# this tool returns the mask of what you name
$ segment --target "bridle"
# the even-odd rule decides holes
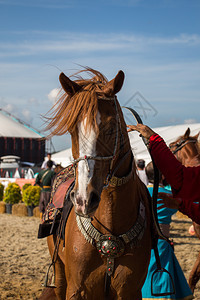
[[[79,157],[76,159],[72,161],[72,166],[74,169],[74,174],[76,174],[75,170],[77,166],[77,165],[80,161],[84,161],[86,165],[88,172],[90,171],[88,160],[104,161],[109,161],[110,159],[109,171],[105,181],[105,183],[103,187],[104,188],[108,187],[109,184],[112,177],[116,171],[119,167],[118,165],[112,172],[113,168],[114,161],[117,155],[117,148],[119,140],[119,130],[122,137],[123,137],[122,129],[121,127],[121,123],[119,115],[119,113],[117,105],[117,97],[115,96],[112,98],[100,98],[98,99],[105,100],[113,100],[115,105],[116,117],[116,132],[114,146],[113,154],[109,156],[94,156],[86,155]],[[128,154],[131,150],[131,148],[129,151],[125,153],[121,160],[123,161],[124,159]],[[119,165],[121,165],[121,161],[120,160]]]
[[[170,143],[169,148],[172,149],[173,147],[177,147],[176,149],[172,151],[173,150],[171,150],[173,154],[175,154],[179,151],[185,146],[190,143],[195,143],[198,141],[196,140],[187,140],[181,139],[180,141],[175,144],[171,145]]]

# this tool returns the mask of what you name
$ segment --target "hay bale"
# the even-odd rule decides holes
[[[6,212],[6,203],[2,201],[0,201],[0,214],[2,214]]]
[[[28,213],[26,205],[23,203],[17,203],[19,204],[14,204],[12,207],[12,213],[13,215],[22,216],[28,216]]]
[[[36,206],[33,210],[33,216],[39,218],[40,218],[40,215],[39,206]]]
[[[190,218],[186,215],[185,215],[179,211],[176,212],[176,217],[180,219],[188,219]]]

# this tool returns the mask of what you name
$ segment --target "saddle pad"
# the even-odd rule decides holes
[[[54,194],[52,200],[52,202],[57,210],[57,208],[62,208],[63,206],[64,201],[65,197],[66,194],[68,189],[73,182],[74,182],[74,178],[68,178],[67,181],[64,182],[60,184]]]
[[[55,209],[64,207],[63,206],[64,200],[68,189],[74,180],[75,180],[74,175],[74,171],[72,165],[70,165],[59,172],[56,176],[54,180],[52,188],[50,204],[51,202],[55,208]]]
[[[53,221],[55,217],[59,218],[59,213],[62,208],[63,208],[65,197],[69,188],[72,184],[75,179],[74,175],[74,171],[72,165],[70,165],[59,172],[56,176],[53,183],[52,188],[50,201],[47,206],[42,218],[42,223],[49,222],[53,222]]]

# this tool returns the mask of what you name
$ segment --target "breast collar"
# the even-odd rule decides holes
[[[86,240],[91,244],[96,247],[99,252],[103,257],[107,258],[107,271],[108,275],[112,275],[114,268],[114,259],[120,256],[124,253],[126,244],[130,244],[135,245],[142,239],[146,225],[145,214],[145,207],[141,200],[140,202],[139,209],[137,219],[135,223],[126,233],[115,236],[111,234],[107,234],[105,235],[96,229],[92,223],[92,218],[87,218],[76,214],[76,219],[78,227],[80,231],[83,235]]]

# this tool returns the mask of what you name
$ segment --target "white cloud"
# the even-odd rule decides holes
[[[184,44],[189,46],[190,45],[195,45],[200,44],[200,36],[196,34],[190,34],[192,35],[186,34],[180,34],[179,36],[165,37],[167,38],[161,37],[153,37],[147,38],[147,40],[148,44],[167,45],[165,44],[172,45],[180,45]]]
[[[58,53],[88,53],[94,52],[98,53],[104,51],[116,53],[123,50],[125,54],[130,51],[133,53],[146,53],[151,50],[156,51],[156,47],[164,47],[165,52],[168,45],[169,49],[174,46],[195,47],[200,45],[200,36],[196,34],[186,35],[188,34],[183,34],[176,36],[166,37],[138,35],[134,34],[123,34],[107,33],[106,35],[100,34],[91,34],[72,32],[30,32],[24,31],[25,36],[20,42],[16,43],[15,41],[7,43],[4,42],[0,43],[0,57],[10,57],[27,56],[51,53],[53,54]],[[10,33],[11,37],[14,33],[14,32]],[[18,33],[22,35],[22,31]],[[51,36],[51,39],[48,37]]]
[[[30,110],[25,109],[22,111],[22,115],[23,115],[25,119],[30,121],[31,117],[31,113]]]
[[[184,122],[184,124],[194,124],[198,122],[194,119],[185,119]]]
[[[36,98],[34,97],[33,97],[29,99],[28,102],[30,105],[37,105],[38,106],[40,104]]]
[[[12,104],[5,104],[3,107],[3,108],[6,112],[11,113],[15,111],[16,111],[16,109],[14,105]]]
[[[56,88],[52,90],[51,90],[49,94],[48,95],[48,99],[54,104],[56,101],[60,92],[60,89]]]

